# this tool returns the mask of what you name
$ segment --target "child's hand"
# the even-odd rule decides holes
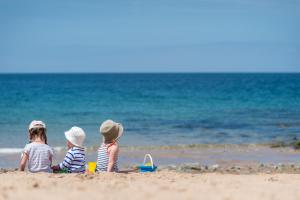
[[[59,165],[55,165],[57,166],[53,166],[51,167],[53,171],[57,171],[61,169],[60,168]]]
[[[95,173],[88,171],[90,170],[86,170],[85,173],[88,174],[93,174]]]

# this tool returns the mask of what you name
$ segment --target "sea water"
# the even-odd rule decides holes
[[[198,73],[166,74],[144,74],[134,73],[130,74],[0,74],[0,152],[15,152],[19,148],[23,148],[28,141],[28,125],[33,120],[43,120],[47,126],[48,143],[54,147],[61,147],[65,145],[64,132],[74,126],[78,126],[84,129],[87,136],[85,146],[98,146],[101,141],[99,126],[105,119],[111,119],[123,124],[125,131],[120,141],[121,145],[130,146],[151,146],[189,144],[231,144],[266,143],[279,140],[288,140],[300,137],[300,74],[250,74],[244,73],[204,74]]]

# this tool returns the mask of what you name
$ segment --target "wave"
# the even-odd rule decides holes
[[[261,146],[263,145],[251,144],[180,144],[178,145],[155,146],[121,146],[122,149],[131,151],[132,150],[168,150],[187,149],[196,149],[217,148],[233,148],[246,147]],[[22,152],[24,150],[21,148],[0,148],[0,154],[17,154]],[[90,153],[91,152],[96,152],[99,147],[97,146],[90,146],[85,148],[86,152]],[[57,147],[53,147],[53,150],[58,153],[66,151],[66,147],[62,146],[55,146]]]
[[[289,143],[278,142],[274,142],[272,143],[261,143],[239,144],[181,144],[173,145],[151,146],[122,146],[120,147],[124,150],[134,151],[143,150],[170,150],[191,149],[208,149],[229,148],[227,149],[234,148],[250,148],[261,147],[278,148],[291,147],[296,149],[300,149],[300,142],[296,143],[297,145]],[[0,154],[17,154],[22,152],[24,150],[21,148],[0,148]],[[85,148],[86,152],[90,153],[92,152],[96,152],[99,147],[100,146],[89,146]],[[53,147],[53,150],[58,153],[63,152],[67,150],[65,146],[55,146],[57,147]]]
[[[24,150],[21,148],[0,148],[0,154],[15,154],[20,153]]]
[[[0,148],[0,154],[18,154],[22,153],[23,149],[24,148]],[[53,147],[53,150],[56,152],[60,152],[65,150],[67,148],[59,146],[57,147]]]

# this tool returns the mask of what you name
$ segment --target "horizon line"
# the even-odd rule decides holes
[[[217,72],[212,71],[210,72],[203,72],[197,71],[191,72],[187,71],[177,72],[170,72],[166,71],[162,72],[138,72],[140,71],[132,72],[128,72],[122,71],[124,72],[0,72],[1,75],[10,74],[299,74],[300,72],[300,71],[273,71],[275,72],[267,71],[256,71],[258,72],[252,71],[247,72],[235,71],[230,72],[232,71],[227,72],[223,71]]]

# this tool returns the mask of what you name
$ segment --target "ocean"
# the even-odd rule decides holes
[[[78,126],[84,129],[87,135],[85,144],[87,147],[99,145],[101,141],[99,126],[105,119],[112,119],[123,124],[125,132],[119,143],[124,146],[163,146],[197,144],[257,144],[293,140],[300,138],[300,74],[266,73],[170,73],[155,73],[151,74],[135,73],[105,74],[0,74],[0,153],[14,151],[14,149],[23,148],[28,141],[27,130],[29,123],[33,120],[42,120],[47,124],[48,143],[54,147],[61,147],[65,145],[64,132],[74,126]]]

